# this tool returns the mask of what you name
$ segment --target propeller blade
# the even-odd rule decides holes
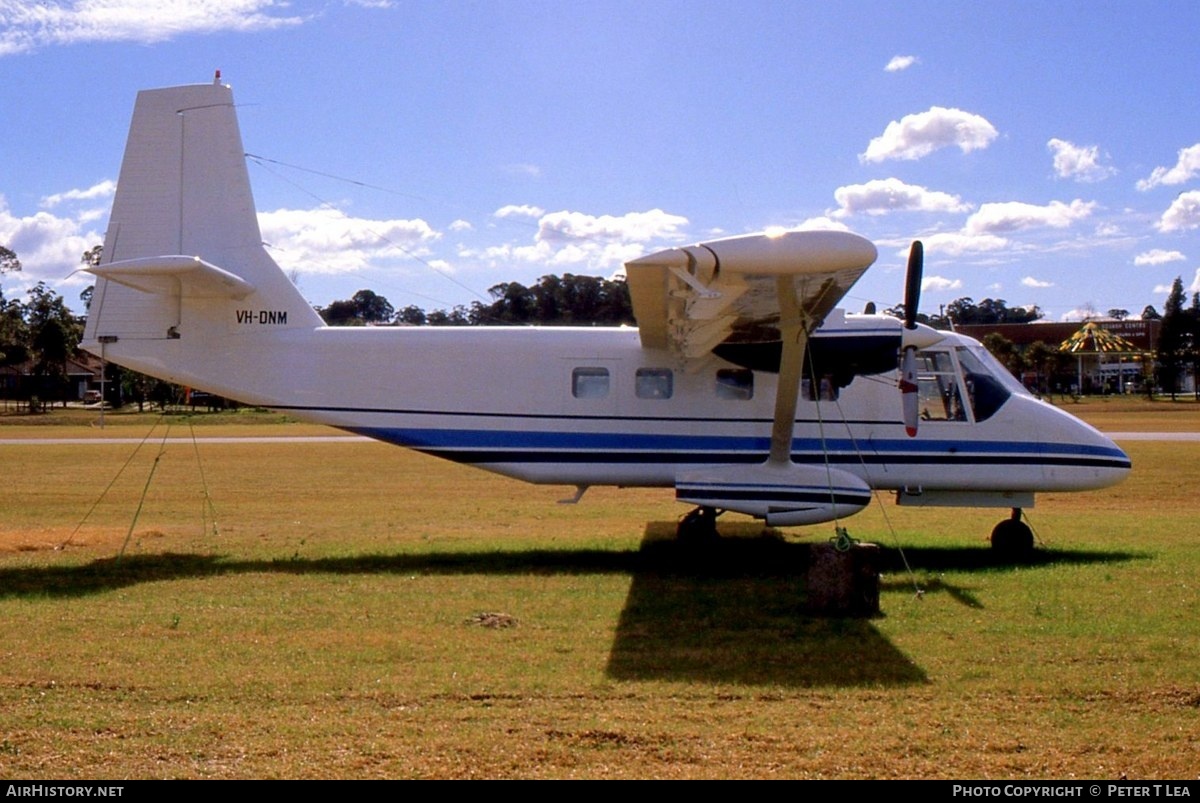
[[[910,437],[915,437],[918,431],[919,415],[919,402],[916,353],[917,349],[913,346],[903,348],[903,360],[899,386],[902,396],[902,410],[906,433]],[[923,245],[921,241],[915,241],[911,244],[906,276],[904,307],[904,327],[909,330],[915,330],[920,298],[923,269]]]
[[[899,384],[902,396],[902,410],[906,433],[910,437],[915,437],[918,431],[919,401],[917,378],[917,371],[916,348],[911,347],[904,349],[903,358],[902,373]]]
[[[923,245],[921,241],[914,241],[911,245],[907,269],[904,305],[905,314],[904,321],[905,327],[909,329],[915,328],[919,304],[923,270]]]

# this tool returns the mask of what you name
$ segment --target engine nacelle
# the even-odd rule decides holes
[[[862,479],[843,470],[822,465],[775,464],[770,462],[756,465],[723,465],[703,467],[678,473],[675,484],[677,500],[702,506],[739,512],[763,519],[771,526],[786,526],[815,524],[848,517],[862,510],[871,500],[871,489]]]

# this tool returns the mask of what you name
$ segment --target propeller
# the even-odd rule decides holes
[[[919,406],[916,351],[916,345],[904,345],[901,375],[899,386],[902,396],[902,410],[907,436],[915,437],[918,430]],[[913,331],[917,328],[916,319],[919,303],[923,266],[923,244],[919,241],[914,241],[910,249],[906,278],[904,305],[904,326],[906,330]]]

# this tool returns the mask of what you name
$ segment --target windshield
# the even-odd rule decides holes
[[[960,346],[956,349],[959,363],[961,367],[970,403],[977,421],[982,421],[992,416],[1007,400],[1012,394],[1029,395],[1023,386],[980,343],[967,346]]]
[[[1006,387],[1009,392],[1027,396],[1033,396],[1017,378],[1012,375],[982,344],[976,342],[966,346],[959,346],[960,361],[965,371],[970,372],[978,371],[989,374]]]

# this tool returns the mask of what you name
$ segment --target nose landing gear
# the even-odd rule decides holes
[[[1022,519],[1022,508],[1012,508],[1011,517],[998,523],[991,533],[991,546],[994,553],[998,556],[1010,559],[1026,559],[1034,553],[1035,548],[1034,537],[1031,529]]]

